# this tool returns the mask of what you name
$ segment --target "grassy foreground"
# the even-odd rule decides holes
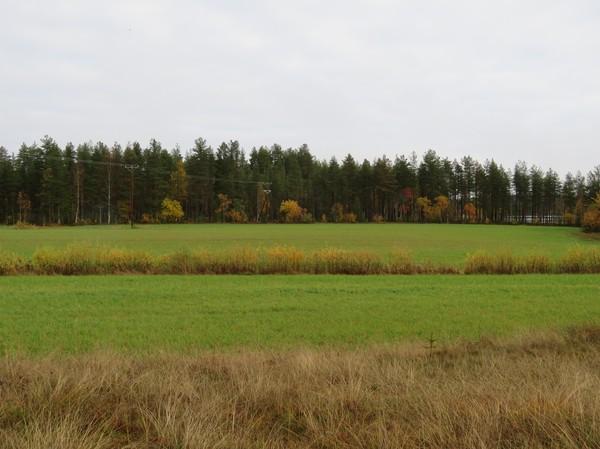
[[[331,247],[356,251],[368,251],[384,256],[394,249],[402,249],[412,253],[416,261],[428,261],[447,264],[462,263],[467,254],[479,250],[493,252],[510,250],[518,255],[542,253],[552,257],[562,254],[576,244],[598,246],[600,242],[585,236],[579,229],[562,227],[479,225],[399,224],[368,224],[252,225],[203,224],[199,225],[140,225],[134,231],[125,226],[95,226],[42,228],[18,230],[11,227],[0,227],[0,250],[15,252],[23,256],[31,256],[37,248],[48,246],[61,248],[73,243],[82,243],[149,251],[162,254],[184,249],[203,249],[211,251],[243,247],[259,248],[286,245],[309,251]]]
[[[481,335],[506,335],[533,329],[562,327],[580,323],[600,323],[600,278],[596,275],[431,276],[406,277],[394,276],[273,276],[259,278],[254,276],[172,276],[0,277],[0,350],[21,351],[26,353],[69,352],[84,352],[96,349],[139,352],[160,350],[193,351],[199,348],[270,348],[341,345],[348,347],[405,340],[423,341],[431,336],[442,342],[461,338],[476,339]]]
[[[591,449],[600,447],[600,328],[586,328],[559,334],[546,334],[505,341],[484,340],[467,344],[456,344],[430,353],[420,345],[376,347],[357,351],[302,350],[229,354],[125,356],[107,352],[75,356],[54,355],[36,359],[13,355],[0,360],[0,440],[3,449],[111,449],[124,448],[177,449],[220,448],[359,448],[404,449],[540,448]]]

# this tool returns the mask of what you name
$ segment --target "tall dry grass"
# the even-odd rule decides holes
[[[593,248],[573,247],[565,254],[554,260],[544,254],[534,254],[517,256],[509,252],[492,253],[481,251],[468,255],[464,267],[464,273],[469,274],[546,274],[550,273],[561,274],[589,274],[600,273],[600,248]]]
[[[566,254],[559,259],[558,264],[559,271],[566,273],[600,273],[600,248],[593,248],[591,249],[579,247],[575,247],[570,249]]]
[[[556,260],[541,254],[515,255],[510,252],[492,253],[481,251],[468,255],[462,268],[455,265],[418,262],[407,252],[401,249],[392,250],[388,256],[382,256],[366,251],[354,251],[332,248],[327,248],[311,252],[304,251],[290,246],[279,246],[268,248],[236,248],[210,252],[205,250],[184,250],[162,255],[157,255],[144,251],[78,244],[74,244],[61,249],[43,248],[36,250],[30,260],[9,252],[0,251],[0,275],[34,274],[49,275],[134,274],[337,274],[363,275],[384,274],[465,274],[600,273],[600,248],[575,247]]]
[[[260,272],[264,274],[291,274],[304,272],[306,269],[307,258],[305,253],[297,248],[285,246],[278,246],[267,249],[260,268]]]
[[[11,252],[4,251],[0,251],[0,275],[14,275],[23,273],[29,270],[28,264],[26,260],[20,256]]]
[[[312,272],[319,274],[356,274],[360,275],[371,274],[380,274],[385,271],[385,267],[380,257],[374,254],[364,251],[350,251],[332,248],[327,248],[315,252],[312,256]]]
[[[98,247],[80,244],[73,244],[61,249],[49,248],[42,248],[35,251],[32,257],[31,266],[34,273],[49,275],[55,274],[68,275],[103,274],[124,273],[153,273],[156,262],[156,257],[142,251],[105,247]]]
[[[0,359],[0,446],[4,449],[220,448],[425,448],[429,449],[504,448],[599,448],[600,444],[600,328],[589,327],[564,333],[457,344],[430,352],[421,345],[399,345],[352,350],[299,350],[276,352],[206,353],[195,356],[171,354],[138,356],[101,353],[74,356],[52,355],[39,358],[10,355]]]

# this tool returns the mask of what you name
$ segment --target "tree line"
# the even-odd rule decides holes
[[[299,221],[368,222],[372,221],[413,222],[528,223],[581,225],[586,209],[600,192],[600,166],[588,169],[587,175],[569,173],[561,178],[557,172],[519,162],[510,170],[492,160],[480,162],[468,156],[456,161],[444,158],[431,149],[419,158],[415,153],[391,159],[385,156],[360,162],[348,155],[342,160],[318,160],[306,145],[285,149],[276,144],[244,151],[238,141],[225,142],[213,149],[200,137],[185,154],[178,148],[169,151],[153,138],[146,147],[137,142],[125,146],[87,143],[76,146],[70,143],[62,148],[51,138],[46,136],[37,144],[23,144],[14,155],[0,146],[0,223],[71,224],[178,221],[195,222],[254,222]]]

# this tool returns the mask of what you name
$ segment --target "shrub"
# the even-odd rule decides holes
[[[584,215],[583,222],[583,227],[586,232],[600,232],[600,210],[595,210],[591,211],[587,211]]]
[[[226,213],[227,217],[228,216],[232,223],[240,224],[241,223],[247,223],[248,219],[247,214],[243,211],[236,210],[232,210]]]
[[[448,221],[449,199],[445,195],[440,195],[435,198],[435,209],[437,209],[436,216],[440,221]]]
[[[232,204],[232,202],[227,195],[222,193],[218,193],[217,196],[219,204],[218,208],[214,211],[221,216],[221,221],[224,222],[225,220],[226,214]]]
[[[143,224],[153,224],[157,223],[157,221],[151,214],[147,213],[143,213],[141,217],[140,222]]]
[[[383,216],[379,214],[374,214],[371,221],[375,223],[384,223],[384,221],[385,221]]]
[[[354,213],[350,212],[343,214],[343,219],[341,220],[345,223],[356,223],[357,221],[357,215]]]
[[[304,223],[313,223],[314,221],[313,215],[309,212],[306,211],[306,209],[303,209],[303,213],[301,217],[301,222]]]
[[[161,218],[168,222],[178,222],[184,216],[184,212],[180,202],[176,200],[168,198],[165,198],[161,204]]]
[[[30,229],[34,229],[38,227],[37,226],[24,221],[17,221],[17,223],[15,223],[14,228],[20,230]]]
[[[427,215],[427,211],[431,206],[431,200],[430,200],[426,197],[418,197],[416,200],[416,204],[421,220],[424,220]]]
[[[582,223],[584,231],[589,232],[600,232],[600,193],[599,193],[592,204],[588,208],[583,217],[583,223]]]
[[[475,206],[472,202],[467,202],[469,203],[466,203],[463,209],[465,217],[469,223],[474,223],[476,220],[477,214],[477,210]]]
[[[332,219],[335,222],[341,222],[343,221],[344,213],[344,207],[341,203],[337,202],[332,205],[331,209],[331,213]]]
[[[574,214],[570,212],[565,212],[563,216],[563,223],[566,225],[575,225],[577,221],[577,216]]]
[[[305,212],[296,200],[283,200],[279,210],[282,221],[289,223],[299,222],[302,218],[302,216]]]

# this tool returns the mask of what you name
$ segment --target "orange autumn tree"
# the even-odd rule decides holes
[[[218,208],[215,211],[216,213],[221,215],[221,221],[224,222],[229,210],[232,205],[232,202],[226,194],[220,193],[217,196],[219,204]]]
[[[290,223],[299,222],[302,218],[305,211],[299,204],[296,200],[287,200],[282,201],[279,211],[283,222]]]
[[[416,205],[419,211],[419,216],[421,221],[427,216],[429,215],[428,212],[431,207],[431,201],[426,197],[419,197],[416,201]]]
[[[588,208],[584,215],[583,220],[583,225],[584,231],[589,232],[600,232],[600,192],[596,197],[593,202]]]
[[[435,198],[435,208],[437,208],[439,212],[439,220],[442,221],[448,221],[449,216],[448,218],[449,201],[448,197],[443,195],[440,195]]]
[[[475,206],[472,202],[467,202],[469,203],[466,203],[463,209],[468,222],[470,223],[474,223],[476,219],[477,214],[477,210]]]

